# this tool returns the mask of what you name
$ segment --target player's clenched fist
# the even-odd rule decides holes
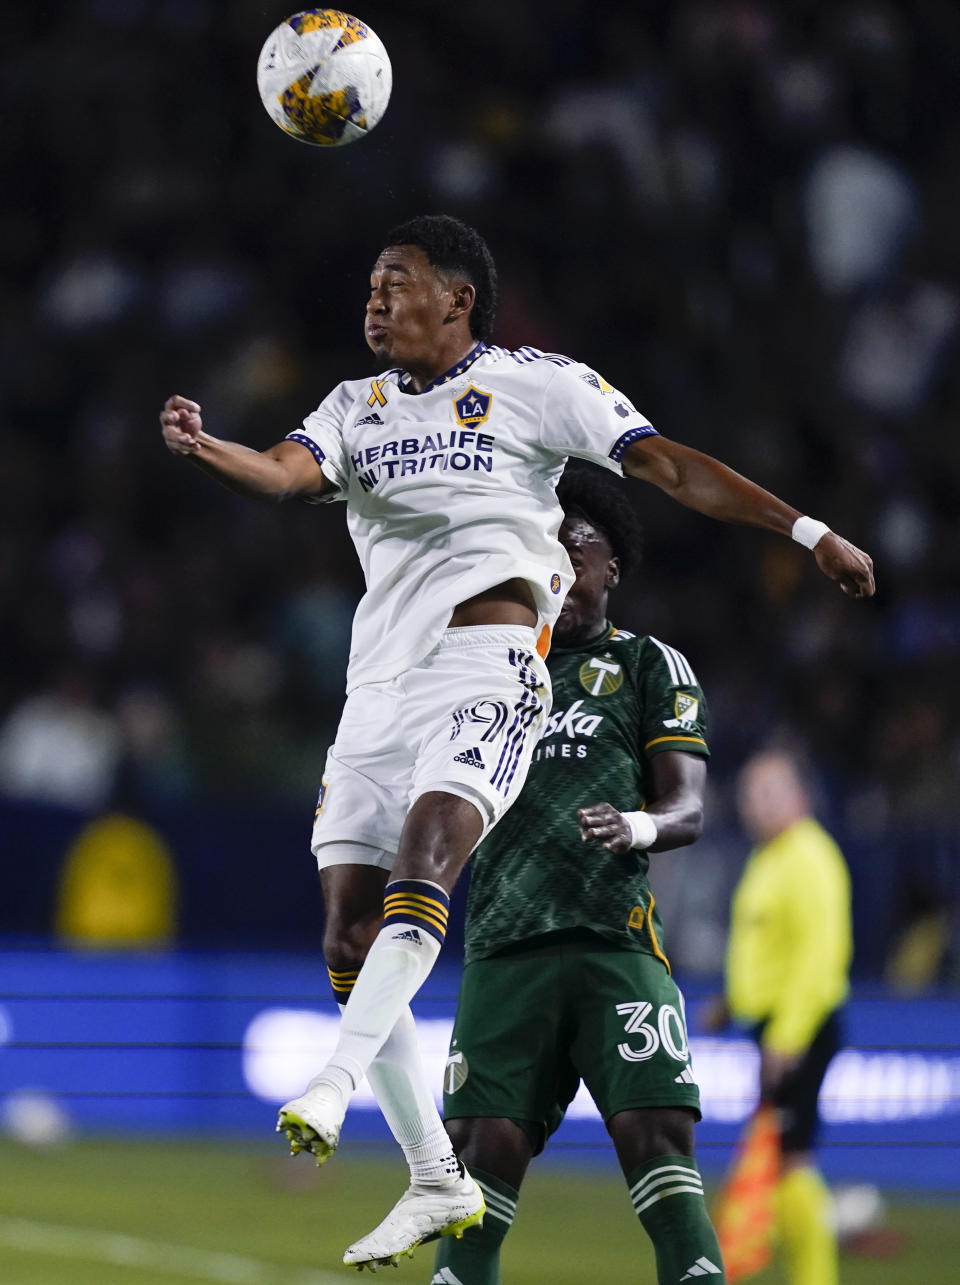
[[[875,589],[873,563],[868,555],[832,531],[828,531],[815,545],[813,551],[818,564],[826,575],[840,584],[844,593],[856,598],[867,598],[873,596]]]
[[[632,835],[628,823],[620,812],[608,803],[604,802],[578,809],[578,819],[582,841],[599,840],[604,848],[616,854],[621,854],[629,851],[632,843]]]
[[[178,394],[168,398],[160,415],[160,420],[164,442],[172,453],[186,455],[199,452],[201,448],[202,423],[199,404]]]

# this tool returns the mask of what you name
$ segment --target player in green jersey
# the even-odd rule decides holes
[[[723,1265],[693,1154],[694,1123],[699,1117],[699,1093],[691,1071],[682,997],[670,974],[659,917],[648,881],[649,851],[666,851],[692,842],[701,834],[707,751],[705,698],[685,657],[662,641],[617,630],[607,621],[607,600],[638,546],[636,519],[614,482],[598,472],[577,469],[566,473],[557,493],[566,516],[559,534],[577,573],[557,625],[549,661],[555,705],[519,800],[473,856],[467,916],[465,967],[445,1077],[444,1117],[456,1151],[483,1190],[487,1207],[483,1226],[438,1246],[433,1285],[498,1285],[500,1245],[512,1222],[525,1169],[557,1127],[583,1079],[604,1117],[628,1185],[635,1211],[655,1247],[659,1285],[702,1278],[723,1282]]]

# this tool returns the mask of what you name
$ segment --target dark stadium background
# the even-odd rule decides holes
[[[729,893],[747,848],[733,813],[731,783],[747,754],[774,738],[798,748],[815,768],[819,813],[841,842],[854,873],[858,993],[938,1004],[929,1035],[957,1059],[960,869],[960,580],[957,334],[960,326],[960,10],[951,0],[620,4],[364,2],[362,11],[392,54],[396,88],[385,120],[362,144],[326,153],[286,139],[261,109],[253,77],[259,45],[288,9],[244,0],[76,0],[3,10],[0,177],[0,929],[4,946],[55,962],[63,859],[85,825],[115,808],[146,821],[172,853],[179,893],[174,949],[288,956],[317,950],[322,910],[307,842],[320,770],[339,713],[351,611],[362,586],[340,509],[262,508],[231,496],[162,448],[156,414],[173,390],[200,400],[209,430],[263,447],[291,431],[337,381],[376,370],[360,336],[368,269],[389,226],[418,211],[450,211],[477,225],[489,240],[502,278],[497,341],[571,353],[621,387],[664,433],[718,456],[870,551],[877,567],[877,598],[852,603],[819,576],[808,553],[779,539],[708,522],[638,484],[629,491],[645,525],[645,566],[614,604],[617,623],[666,638],[689,657],[709,697],[712,756],[708,828],[698,846],[654,870],[673,959],[694,995],[719,976]],[[323,996],[319,959],[302,987]]]

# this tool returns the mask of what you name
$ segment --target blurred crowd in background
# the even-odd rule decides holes
[[[450,211],[482,229],[502,275],[497,342],[565,352],[594,366],[669,435],[721,458],[870,551],[876,561],[878,598],[854,604],[819,576],[808,553],[786,541],[705,521],[637,483],[630,492],[645,523],[645,565],[614,602],[617,624],[666,638],[689,656],[710,700],[713,795],[706,837],[683,861],[723,872],[701,887],[701,902],[732,882],[746,842],[731,839],[730,781],[747,753],[776,738],[806,754],[821,785],[820,813],[876,873],[874,934],[932,915],[941,943],[931,980],[956,977],[960,880],[960,579],[957,333],[960,325],[960,8],[950,0],[778,4],[761,0],[588,5],[364,0],[362,12],[391,52],[396,88],[385,120],[367,141],[329,154],[283,137],[260,107],[254,73],[260,45],[288,8],[247,0],[78,0],[4,14],[10,33],[1,48],[5,195],[0,216],[0,797],[94,816],[113,805],[135,812],[256,799],[303,818],[304,844],[282,860],[309,864],[305,841],[322,762],[340,711],[352,609],[363,587],[339,506],[266,508],[233,497],[162,447],[156,415],[174,390],[201,401],[207,429],[264,448],[291,431],[339,380],[376,372],[360,334],[368,271],[390,226],[417,212]]]

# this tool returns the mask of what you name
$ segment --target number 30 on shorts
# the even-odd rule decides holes
[[[661,1005],[654,1021],[653,1004],[647,1000],[616,1004],[616,1012],[627,1019],[623,1031],[642,1042],[642,1047],[634,1048],[632,1043],[623,1042],[618,1045],[618,1052],[623,1059],[629,1062],[642,1062],[652,1057],[661,1046],[670,1057],[681,1063],[688,1062],[688,1045],[684,1021],[675,1007],[670,1004]]]

